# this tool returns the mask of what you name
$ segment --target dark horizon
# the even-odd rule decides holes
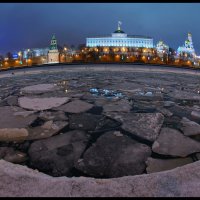
[[[126,32],[129,35],[144,35],[152,37],[154,40],[154,46],[160,40],[162,40],[171,47],[177,50],[178,47],[183,45],[187,37],[188,32],[192,32],[194,47],[198,56],[200,52],[200,44],[198,38],[200,34],[200,27],[198,26],[199,18],[200,3],[0,3],[0,13],[2,24],[0,34],[0,54],[5,55],[8,51],[12,52],[30,48],[44,48],[49,46],[52,35],[55,33],[59,45],[74,45],[85,44],[86,38],[98,35],[108,35],[117,29],[117,22],[122,20],[122,30]]]

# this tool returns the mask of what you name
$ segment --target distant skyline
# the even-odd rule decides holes
[[[122,21],[121,29],[129,35],[143,35],[153,37],[155,45],[160,40],[162,40],[171,47],[177,50],[178,46],[182,46],[187,37],[188,32],[192,32],[194,47],[197,54],[200,55],[200,28],[199,24],[200,18],[200,3],[0,3],[0,17],[1,21],[0,36],[0,54],[4,54],[11,50],[11,52],[20,50],[24,48],[41,48],[49,46],[52,35],[55,33],[59,45],[76,45],[86,43],[86,37],[90,37],[100,35],[108,35],[117,29],[117,22]]]

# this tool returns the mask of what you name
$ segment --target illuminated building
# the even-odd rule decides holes
[[[51,40],[50,48],[48,52],[48,63],[59,63],[59,53],[57,45],[57,41],[55,36],[54,34]]]
[[[183,54],[187,56],[191,56],[194,57],[195,55],[195,50],[193,46],[192,37],[191,33],[188,33],[188,37],[186,41],[185,40],[185,45],[178,48],[177,50],[177,54],[179,55],[183,55]]]
[[[163,62],[165,58],[165,61],[168,61],[169,50],[169,46],[167,45],[166,45],[162,40],[158,42],[156,46],[156,49],[158,57],[160,57]]]
[[[24,58],[26,59],[32,57],[47,56],[49,49],[49,47],[45,48],[40,48],[26,49],[22,51],[23,57]]]
[[[98,46],[102,47],[106,46],[107,47],[138,47],[153,48],[153,38],[145,36],[133,35],[128,35],[123,31],[122,31],[120,26],[122,22],[118,22],[118,29],[109,36],[101,37],[86,38],[86,46],[89,47],[98,47]]]
[[[159,41],[156,46],[156,49],[158,53],[162,53],[170,51],[169,50],[169,46],[164,43],[163,41]]]

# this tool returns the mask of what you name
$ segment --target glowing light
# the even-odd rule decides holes
[[[104,48],[104,52],[108,52],[108,48]]]
[[[146,57],[144,56],[142,56],[142,59],[146,59]]]
[[[124,52],[127,50],[123,47],[121,50]]]
[[[13,59],[17,59],[18,58],[18,54],[13,54],[12,57]]]

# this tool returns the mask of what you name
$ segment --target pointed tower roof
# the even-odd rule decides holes
[[[53,33],[52,40],[56,40],[55,34],[54,35]]]
[[[57,49],[57,41],[54,33],[51,40],[50,49],[51,50]]]

